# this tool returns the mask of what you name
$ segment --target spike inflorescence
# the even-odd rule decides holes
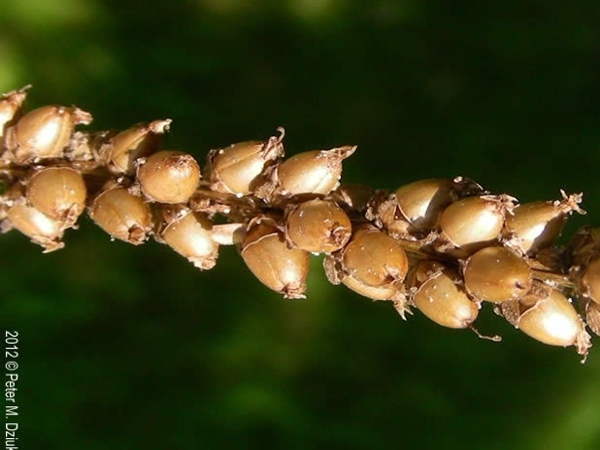
[[[3,188],[0,198],[0,231],[18,230],[49,252],[63,248],[64,231],[75,228],[83,212],[112,237],[138,246],[151,238],[167,245],[204,271],[215,267],[220,245],[236,245],[247,267],[264,285],[288,298],[304,298],[311,254],[325,254],[324,271],[331,284],[341,284],[372,300],[388,300],[404,319],[414,307],[437,324],[452,328],[469,328],[484,338],[473,326],[483,304],[491,304],[496,313],[526,334],[548,345],[573,346],[585,359],[592,343],[586,328],[600,336],[600,229],[586,227],[577,232],[567,247],[555,245],[566,220],[574,212],[581,214],[582,195],[561,193],[561,200],[522,203],[507,194],[493,195],[468,178],[420,180],[400,187],[393,193],[364,186],[341,184],[342,162],[354,153],[356,146],[303,152],[284,160],[283,129],[264,141],[247,141],[210,151],[203,169],[191,154],[162,148],[162,137],[171,124],[169,119],[135,125],[123,131],[77,132],[75,126],[90,124],[92,115],[75,107],[48,105],[26,112],[23,107],[27,87],[0,97],[0,178]],[[486,337],[498,341],[498,336]]]

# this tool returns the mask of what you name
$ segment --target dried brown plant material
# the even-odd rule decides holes
[[[252,273],[266,286],[275,291],[283,294],[285,298],[305,298],[306,284],[309,268],[309,253],[303,250],[289,248],[286,243],[282,232],[275,227],[264,223],[258,223],[249,229],[241,247],[241,255],[245,263]]]
[[[30,204],[49,217],[63,222],[67,227],[73,225],[84,210],[87,193],[86,185],[82,176],[78,171],[69,167],[47,167],[38,170],[32,175],[26,185],[26,198]]]
[[[134,174],[136,167],[135,162],[137,158],[147,156],[160,150],[164,133],[169,130],[171,119],[157,120],[148,123],[143,123],[135,125],[126,130],[115,135],[99,149],[99,157],[104,165],[114,174]]]
[[[176,151],[162,150],[148,157],[138,160],[137,179],[146,198],[151,201],[168,204],[186,203],[198,188],[200,181],[200,167],[191,154]]]
[[[505,195],[494,196],[490,195],[484,195],[465,198],[453,203],[444,210],[439,218],[440,238],[441,245],[437,245],[440,251],[452,252],[458,256],[465,256],[474,252],[497,241],[503,228],[506,213],[511,211],[516,200],[512,197]]]
[[[315,199],[291,207],[286,216],[286,223],[285,227],[286,237],[291,246],[313,253],[331,253],[344,247],[348,242],[352,233],[352,225],[350,219],[340,206],[331,201]]]
[[[152,218],[149,206],[142,198],[129,192],[126,188],[118,186],[114,187],[111,186],[103,191],[95,198],[90,207],[88,212],[93,221],[112,237],[135,245],[143,244],[147,239],[152,229]]]
[[[515,300],[519,299],[529,291],[533,282],[533,273],[526,261],[513,251],[504,247],[487,247],[480,250],[467,259],[463,271],[466,289],[475,300],[482,301],[487,301],[496,303]]]
[[[75,107],[48,105],[32,110],[21,117],[13,127],[7,128],[5,146],[13,153],[15,162],[22,164],[39,161],[50,158],[59,158],[64,156],[64,151],[67,146],[76,125],[81,124],[89,124],[92,120],[92,115]]]
[[[282,142],[284,135],[284,128],[278,128],[280,135],[271,137],[266,141],[249,141],[233,144],[225,148],[210,151],[208,155],[208,167],[207,171],[211,189],[218,192],[230,193],[240,196],[251,194],[257,182],[264,173],[265,169],[284,156],[284,148]]]
[[[166,206],[162,209],[161,213],[163,220],[156,238],[165,243],[178,253],[183,256],[196,267],[202,270],[207,270],[213,268],[216,264],[219,246],[212,238],[211,230],[212,228],[212,223],[205,214],[195,212],[184,206],[179,205],[175,206]]]
[[[557,201],[540,201],[521,204],[515,207],[510,214],[506,214],[506,224],[507,244],[526,254],[532,255],[542,248],[551,246],[560,235],[567,218],[572,212],[585,213],[579,206],[582,200],[582,194],[567,195],[564,191],[560,191],[564,199]]]

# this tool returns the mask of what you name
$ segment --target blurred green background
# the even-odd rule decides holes
[[[20,333],[19,446],[25,449],[287,448],[352,449],[441,448],[482,449],[595,449],[600,448],[600,353],[593,351],[586,366],[581,365],[573,349],[551,348],[527,338],[488,311],[477,323],[482,332],[505,336],[501,345],[477,339],[472,332],[443,329],[417,314],[404,323],[388,303],[372,303],[339,286],[329,286],[315,258],[306,301],[284,300],[255,281],[233,248],[222,248],[219,264],[204,274],[166,247],[150,242],[138,248],[112,241],[86,218],[78,231],[67,233],[65,250],[45,255],[17,231],[0,237],[1,270],[0,325]],[[193,0],[174,2],[95,0],[4,0],[0,9],[0,87],[3,93],[31,82],[28,108],[50,103],[74,104],[95,114],[94,129],[123,128],[137,122],[169,117],[174,120],[166,146],[194,153],[202,162],[207,150],[243,140],[268,138],[280,124],[286,127],[287,154],[351,143],[360,147],[345,165],[344,181],[390,189],[421,178],[470,176],[494,192],[507,192],[524,201],[560,198],[559,189],[583,193],[588,216],[573,218],[566,235],[585,223],[600,224],[600,124],[600,4],[596,1],[425,2],[393,0]]]

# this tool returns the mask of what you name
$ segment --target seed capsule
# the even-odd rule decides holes
[[[346,274],[369,286],[379,287],[403,281],[408,271],[408,260],[405,252],[399,242],[378,230],[370,230],[366,231],[360,230],[354,237],[344,250],[342,258],[342,266]]]
[[[134,174],[136,167],[134,162],[137,158],[147,156],[159,150],[162,144],[162,136],[169,128],[171,121],[169,118],[164,120],[158,120],[145,124],[139,124],[117,134],[109,140],[109,142],[101,147],[100,154],[101,158],[111,172],[117,174]]]
[[[416,307],[427,317],[438,324],[446,327],[458,329],[469,328],[478,316],[479,312],[479,305],[471,300],[464,289],[460,284],[460,278],[458,274],[451,270],[447,269],[433,274],[422,284],[414,294],[413,301]]]
[[[305,298],[306,282],[309,269],[309,253],[303,250],[288,248],[282,233],[272,226],[260,223],[249,230],[243,243],[241,254],[244,261],[253,274],[265,285],[275,291],[283,294],[285,298]]]
[[[548,345],[559,346],[576,346],[577,352],[585,357],[591,345],[589,334],[585,331],[583,323],[573,306],[564,294],[558,290],[536,283],[536,289],[517,302],[511,302],[502,306],[503,313],[507,309],[519,312],[512,314],[512,322],[514,326],[533,338]]]
[[[352,155],[356,151],[356,146],[345,146],[328,150],[303,152],[293,156],[279,165],[276,171],[276,176],[282,195],[289,196],[301,194],[319,194],[326,195],[338,187],[342,171],[342,161]]]
[[[315,199],[300,204],[292,208],[287,215],[285,232],[287,240],[295,247],[314,253],[330,253],[338,250],[345,246],[351,237],[352,226],[350,220],[344,211],[334,202]]]
[[[582,270],[582,274],[579,280],[580,288],[581,293],[595,302],[600,304],[600,257],[591,260]]]
[[[183,256],[201,270],[208,270],[215,266],[218,255],[218,245],[211,237],[211,233],[212,223],[204,214],[196,213],[185,207],[166,207],[162,210],[164,222],[157,236],[158,240],[162,240],[174,250]]]
[[[94,200],[89,210],[89,214],[93,221],[112,237],[136,245],[144,244],[152,228],[152,219],[149,206],[142,198],[132,194],[123,187],[114,187],[106,190],[99,194]]]
[[[486,195],[477,197],[467,197],[452,204],[445,209],[440,216],[439,223],[441,231],[440,240],[451,245],[450,247],[440,246],[440,250],[452,251],[454,248],[459,250],[460,256],[468,255],[481,248],[491,244],[498,239],[504,224],[505,212],[511,210],[514,206],[514,198],[505,195],[497,196]]]
[[[585,314],[586,322],[589,327],[596,335],[600,336],[600,304],[590,300],[585,303]]]
[[[176,151],[160,151],[145,159],[140,161],[137,171],[137,178],[146,197],[151,201],[169,204],[186,203],[199,186],[200,178],[200,167],[191,155]]]
[[[21,109],[26,97],[26,90],[31,86],[27,86],[22,89],[3,94],[0,100],[0,138],[4,137],[6,129],[10,126],[17,120],[18,120],[21,114]]]
[[[16,204],[7,210],[7,219],[11,225],[22,233],[30,238],[32,242],[44,247],[44,253],[55,251],[64,247],[62,240],[63,234],[63,221],[53,219],[45,215],[35,208],[24,204]]]
[[[503,247],[487,247],[475,253],[466,261],[463,272],[466,289],[472,297],[479,301],[502,302],[519,299],[529,291],[533,282],[532,272],[527,262],[513,251]]]
[[[81,174],[72,168],[66,167],[49,167],[40,170],[33,175],[27,184],[26,191],[26,197],[30,204],[47,216],[56,220],[63,221],[67,227],[74,224],[85,208],[85,203],[87,192],[85,183]]]
[[[284,135],[283,127],[277,129],[282,134],[278,137],[270,137],[266,142],[256,141],[250,141],[233,144],[225,148],[211,151],[208,156],[208,174],[211,190],[226,193],[230,193],[240,196],[246,195],[253,192],[255,184],[268,166],[285,154],[282,142]]]
[[[559,236],[568,217],[574,210],[581,214],[586,214],[578,205],[582,200],[582,194],[568,195],[562,190],[563,201],[525,203],[517,206],[506,217],[506,229],[509,237],[508,244],[518,249],[525,254],[534,254],[540,249],[552,245]]]
[[[33,110],[24,115],[15,125],[7,130],[6,142],[8,148],[12,150],[16,161],[20,163],[26,163],[47,158],[57,158],[63,156],[63,152],[67,146],[76,125],[91,123],[92,119],[90,114],[75,107],[51,106],[45,106]]]

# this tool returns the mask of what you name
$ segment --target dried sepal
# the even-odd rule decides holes
[[[12,152],[15,163],[26,164],[50,158],[59,158],[64,156],[64,150],[68,145],[76,124],[89,124],[92,120],[91,114],[75,107],[48,105],[30,111],[21,117],[14,126],[10,127],[6,130],[5,143],[8,150]]]
[[[271,137],[265,141],[249,141],[233,144],[225,148],[212,150],[208,154],[207,174],[211,190],[226,193],[230,193],[240,196],[247,195],[253,192],[256,184],[267,167],[271,165],[285,154],[282,141],[285,133],[281,126],[278,130],[280,135]]]
[[[68,167],[46,167],[35,171],[26,184],[26,198],[30,204],[49,217],[63,222],[67,226],[73,226],[84,210],[87,193],[86,185],[82,176],[78,171]]]
[[[160,212],[162,221],[156,234],[155,239],[168,245],[179,254],[183,256],[196,267],[202,270],[209,270],[215,266],[218,256],[218,245],[212,238],[212,223],[205,214],[195,212],[184,206],[177,205],[163,207]]]
[[[245,263],[250,270],[264,285],[277,292],[283,294],[285,298],[305,298],[306,284],[309,268],[309,253],[303,250],[289,248],[285,241],[283,233],[271,224],[257,221],[251,224],[241,247],[241,255]]]
[[[141,197],[131,193],[124,187],[110,184],[96,196],[88,210],[89,214],[93,221],[112,237],[136,245],[144,244],[152,230],[152,218],[149,206]]]
[[[331,253],[344,247],[348,242],[352,233],[352,224],[345,212],[334,202],[325,200],[315,199],[289,207],[285,219],[285,232],[288,243],[292,246],[313,253]]]
[[[531,289],[533,282],[533,274],[527,262],[519,255],[512,250],[504,247],[487,247],[478,251],[467,259],[463,268],[463,273],[466,289],[473,298],[479,301],[487,301],[496,303],[510,301],[519,299]]]
[[[164,119],[135,125],[115,135],[102,145],[99,151],[99,157],[103,164],[114,174],[126,174],[130,175],[134,173],[136,168],[135,163],[136,158],[147,156],[158,151],[162,144],[163,135],[169,128],[172,119]]]
[[[506,215],[505,233],[506,235],[505,244],[514,248],[525,254],[533,255],[541,249],[552,245],[559,236],[569,215],[573,213],[586,214],[579,206],[582,200],[582,194],[568,195],[561,190],[563,200],[533,202],[520,204],[513,209],[511,213]]]
[[[192,155],[183,152],[162,150],[146,158],[140,158],[137,162],[137,170],[136,177],[146,198],[151,201],[168,204],[186,203],[198,188],[200,181],[200,168]]]

